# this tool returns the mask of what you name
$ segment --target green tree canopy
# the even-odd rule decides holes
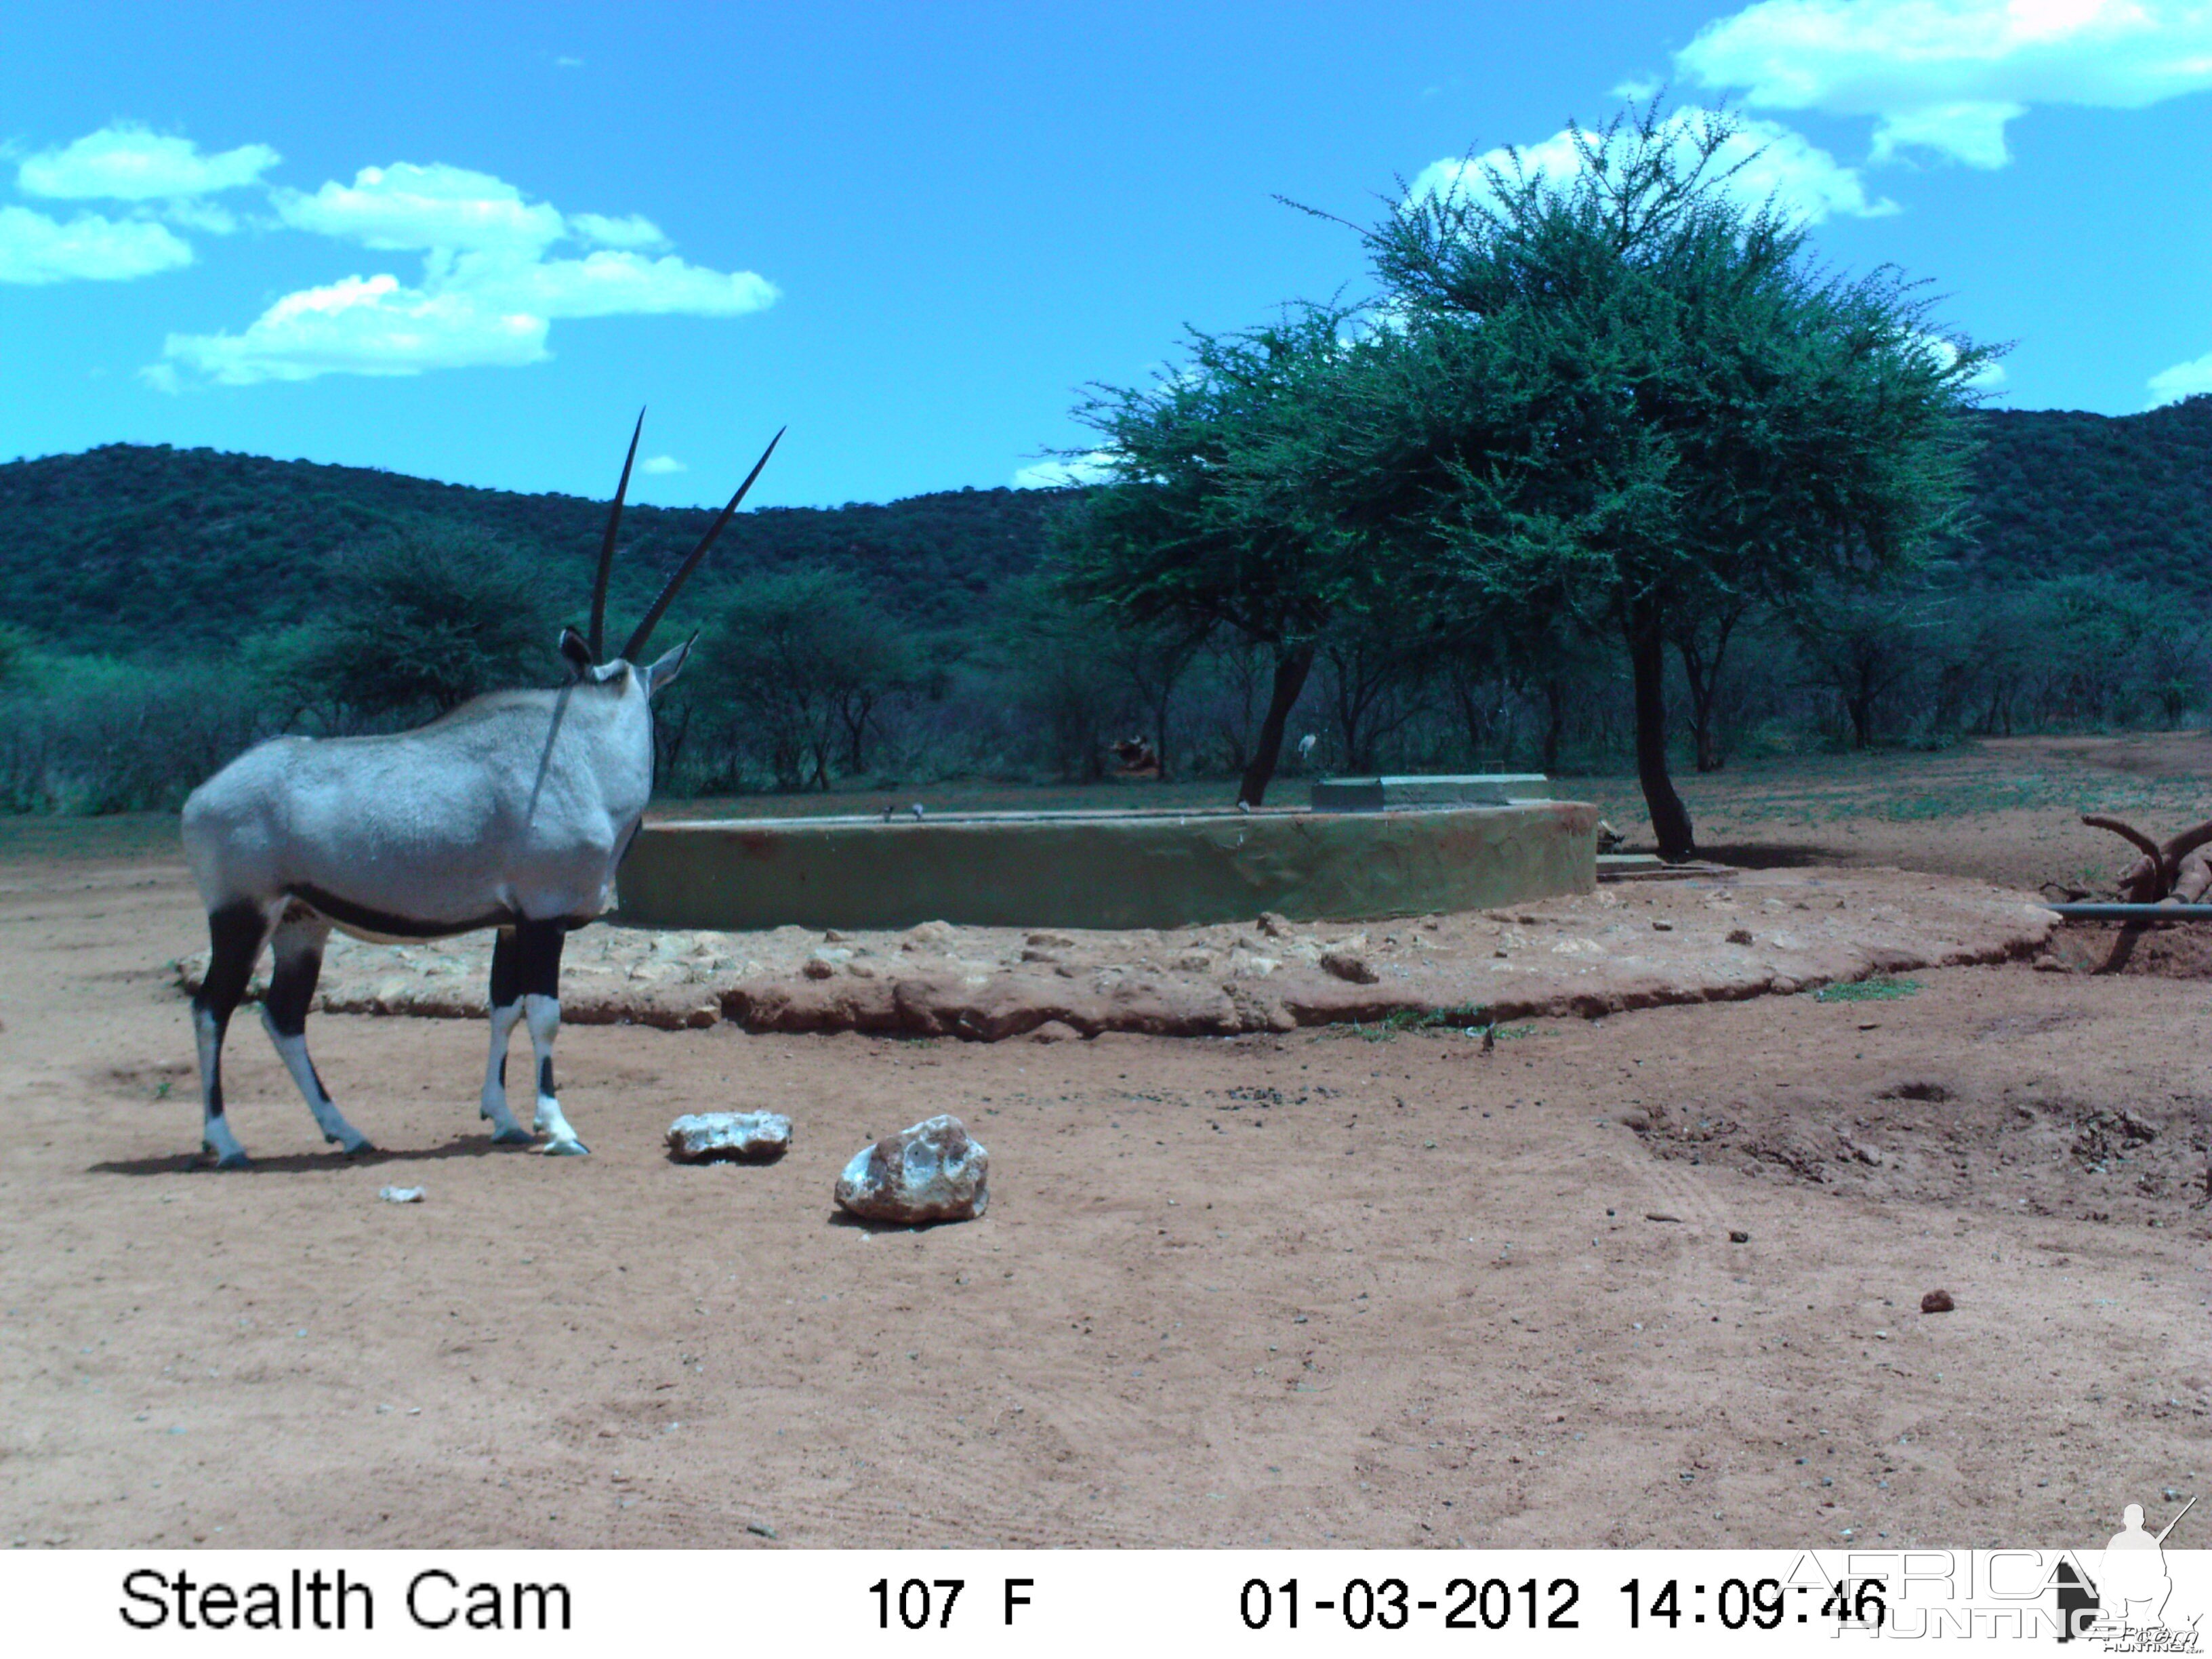
[[[1269,650],[1274,667],[1269,706],[1238,799],[1257,805],[1277,765],[1286,719],[1310,674],[1320,639],[1334,623],[1372,601],[1373,570],[1360,554],[1360,529],[1325,512],[1299,488],[1325,432],[1348,363],[1363,348],[1342,332],[1351,313],[1337,307],[1293,308],[1279,325],[1224,337],[1193,331],[1188,362],[1146,388],[1101,388],[1077,413],[1101,435],[1109,480],[1071,503],[1056,524],[1063,587],[1072,599],[1132,626],[1168,625],[1188,640],[1225,629]]]
[[[270,649],[271,670],[302,706],[345,710],[373,719],[444,712],[483,692],[520,684],[549,682],[561,672],[553,648],[556,631],[541,605],[532,571],[506,544],[480,532],[443,526],[395,532],[362,553],[331,559],[321,614],[279,638]]]
[[[1566,176],[1487,167],[1455,190],[1407,200],[1368,232],[1367,245],[1389,295],[1382,340],[1356,385],[1366,442],[1349,450],[1331,489],[1346,520],[1419,522],[1439,587],[1522,605],[1543,594],[1625,639],[1634,674],[1638,769],[1663,856],[1692,854],[1693,829],[1668,775],[1664,646],[1689,621],[1754,599],[1779,604],[1820,580],[1869,580],[1906,566],[1953,518],[1962,495],[1971,380],[1992,354],[1936,333],[1926,303],[1892,270],[1849,282],[1814,269],[1802,230],[1772,205],[1747,207],[1735,192],[1742,147],[1731,118],[1711,114],[1660,118],[1655,104],[1594,131],[1571,129],[1579,164]]]
[[[919,682],[919,655],[914,641],[849,576],[819,568],[750,580],[737,588],[707,634],[693,702],[715,712],[727,747],[763,756],[780,788],[830,787],[833,763],[849,774],[863,769],[866,737],[885,697]]]

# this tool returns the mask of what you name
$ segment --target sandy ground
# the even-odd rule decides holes
[[[1683,1544],[2096,1542],[2124,1504],[2195,1491],[2208,1460],[2207,1152],[2212,1104],[2204,988],[2185,951],[2103,975],[2094,940],[2006,965],[1916,970],[1917,994],[1882,1001],[1778,994],[1509,1027],[1491,1052],[1459,1032],[1336,1025],[1206,1039],[1126,1034],[1040,1044],[599,1024],[563,1033],[563,1099],[595,1156],[561,1161],[489,1147],[473,1111],[483,1034],[473,1022],[324,1014],[310,1028],[323,1075],[385,1153],[351,1164],[328,1152],[251,1018],[234,1028],[228,1081],[253,1169],[220,1176],[199,1167],[189,1030],[169,963],[204,942],[181,866],[158,849],[125,858],[20,851],[0,874],[0,1539],[33,1545]],[[1732,837],[1770,866],[1896,862],[2032,886],[2042,866],[2093,856],[2031,798],[1970,816],[1769,811],[1781,784],[1741,780]],[[993,1153],[988,1218],[915,1233],[844,1224],[828,1198],[836,1169],[866,1139],[942,1109],[958,1113]],[[672,1166],[659,1136],[678,1111],[756,1106],[795,1118],[795,1151],[764,1168]],[[1976,760],[1974,789],[2027,764],[2002,752]],[[2044,776],[2103,758],[2038,751]],[[2140,801],[2163,834],[2184,798]],[[416,1206],[379,1201],[392,1182],[428,1189]],[[2103,768],[2094,790],[2160,776]],[[1940,1285],[1957,1310],[1917,1311]]]

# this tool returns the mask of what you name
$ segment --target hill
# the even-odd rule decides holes
[[[546,590],[561,614],[583,611],[605,504],[560,494],[526,495],[434,483],[380,471],[194,450],[115,445],[78,454],[0,464],[0,581],[9,597],[6,616],[64,648],[133,655],[217,653],[249,634],[304,618],[350,552],[400,524],[466,526],[495,532],[544,563]],[[1968,582],[2003,586],[2065,574],[2148,582],[2198,598],[2212,592],[2212,395],[2123,418],[2069,411],[1985,411],[1974,416],[1984,444],[1972,468],[1978,526],[1959,565]],[[1044,554],[1050,494],[1000,489],[927,494],[883,505],[744,512],[734,520],[682,607],[694,617],[712,610],[715,592],[746,574],[822,563],[849,572],[912,627],[935,632],[965,630],[986,620],[1001,586],[1033,570]],[[711,520],[708,511],[636,507],[629,510],[616,608],[639,605]]]
[[[585,611],[606,503],[558,494],[527,495],[446,484],[374,470],[169,447],[114,445],[77,454],[0,464],[0,585],[8,595],[6,617],[62,647],[129,656],[217,652],[258,629],[295,622],[312,613],[319,590],[342,573],[346,555],[399,526],[467,526],[495,533],[543,563],[557,614]],[[714,591],[747,574],[823,563],[850,572],[912,626],[932,630],[963,629],[983,619],[996,588],[1033,568],[1042,549],[1047,495],[1003,489],[927,494],[884,505],[742,511],[732,521],[681,607],[695,616],[712,609]],[[626,511],[616,611],[641,606],[712,521],[710,511],[632,507]]]

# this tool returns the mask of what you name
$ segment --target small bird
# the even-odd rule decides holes
[[[1249,815],[1252,812],[1253,809],[1249,802],[1240,799],[1237,803],[1237,810],[1241,813]]]
[[[1309,760],[1317,743],[1317,734],[1309,732],[1297,744],[1297,753],[1302,764]]]
[[[918,822],[923,820],[925,814],[925,808],[921,803],[916,802],[910,808],[912,817]]]

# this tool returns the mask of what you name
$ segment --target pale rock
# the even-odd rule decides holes
[[[1082,1032],[1060,1020],[1047,1020],[1029,1034],[1030,1041],[1042,1044],[1054,1044],[1082,1038]]]
[[[861,1149],[848,1163],[835,1184],[834,1197],[841,1207],[866,1218],[912,1224],[979,1218],[988,1207],[988,1153],[981,1144],[971,1139],[957,1117],[940,1114]]]
[[[765,1111],[696,1114],[679,1116],[670,1125],[666,1139],[671,1158],[682,1164],[726,1161],[766,1163],[781,1158],[790,1148],[793,1128],[788,1116]]]

